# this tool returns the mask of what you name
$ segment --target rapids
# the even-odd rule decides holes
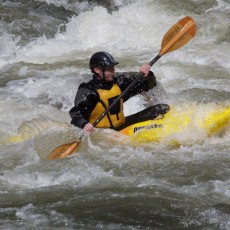
[[[137,146],[132,145],[126,137],[118,137],[113,130],[98,130],[93,134],[84,137],[79,151],[74,155],[66,159],[49,161],[45,159],[50,151],[59,145],[72,141],[79,136],[80,130],[70,126],[70,118],[68,112],[73,106],[75,95],[79,84],[90,79],[91,74],[88,68],[89,57],[95,52],[102,50],[109,52],[120,62],[115,72],[128,72],[137,71],[140,65],[148,62],[158,54],[163,36],[171,26],[186,15],[192,16],[197,25],[197,35],[183,47],[162,57],[152,68],[159,83],[158,88],[131,99],[125,103],[125,113],[128,115],[154,104],[161,102],[183,108],[182,105],[199,105],[196,113],[201,116],[206,113],[205,108],[212,110],[220,105],[230,106],[230,0],[171,0],[109,0],[103,1],[87,0],[0,0],[0,171],[0,229],[230,229],[230,179],[229,175],[230,161],[230,126],[223,135],[208,138],[201,133],[193,132],[183,133],[183,144],[176,147],[169,146],[163,143],[150,143]],[[187,145],[189,140],[193,140],[192,144]]]

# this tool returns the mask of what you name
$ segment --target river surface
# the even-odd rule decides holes
[[[84,137],[76,154],[65,159],[49,161],[45,159],[52,149],[77,138],[80,130],[70,126],[70,118],[68,112],[73,106],[75,95],[79,84],[90,79],[91,75],[88,66],[89,57],[95,52],[103,50],[112,54],[121,63],[116,67],[116,72],[128,72],[137,71],[140,65],[148,62],[158,54],[163,36],[172,25],[187,15],[191,16],[197,24],[197,35],[183,47],[162,57],[152,68],[159,82],[165,91],[159,85],[157,90],[133,98],[125,104],[125,114],[131,114],[154,104],[163,102],[175,107],[186,108],[191,104],[200,107],[196,110],[202,114],[205,110],[221,105],[230,105],[230,0],[138,0],[134,1],[116,0],[97,1],[89,0],[0,0],[0,7],[0,196],[0,229],[162,229],[230,229],[230,128],[220,135],[208,137],[201,132],[183,132],[178,139],[184,138],[180,146],[170,146],[165,143],[147,143],[139,146],[128,144],[126,138],[117,136],[115,132],[110,130],[99,130],[95,133]]]

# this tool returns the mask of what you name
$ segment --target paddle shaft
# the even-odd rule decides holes
[[[123,91],[109,107],[102,113],[92,125],[95,127],[104,117],[120,100],[123,96],[127,94],[127,93],[137,82],[139,80],[143,77],[143,74],[139,74],[141,75],[138,75],[138,77],[136,77],[134,81]],[[148,64],[151,66],[162,56],[158,55]]]

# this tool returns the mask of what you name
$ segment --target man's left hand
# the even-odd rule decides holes
[[[146,77],[149,75],[149,74],[151,66],[149,64],[145,64],[141,66],[139,70],[141,74],[142,73],[143,73],[145,78]]]

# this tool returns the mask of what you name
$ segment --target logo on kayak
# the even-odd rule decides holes
[[[147,129],[162,128],[163,127],[162,124],[157,125],[159,124],[154,124],[152,125],[147,126],[143,126],[135,127],[134,129],[134,133],[142,129]]]

